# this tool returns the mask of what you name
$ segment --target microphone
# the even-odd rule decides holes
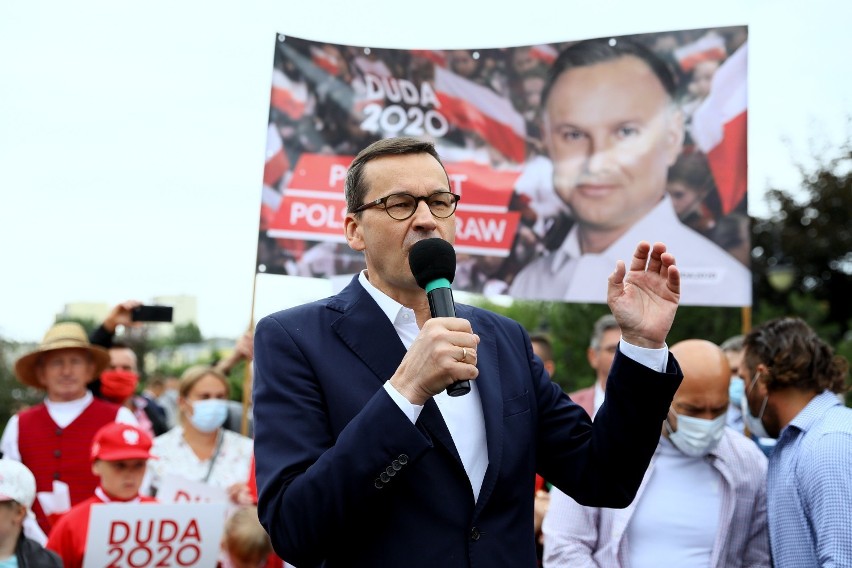
[[[445,240],[438,238],[430,238],[419,241],[412,246],[409,255],[409,264],[416,281],[426,292],[432,317],[455,317],[455,312],[452,292],[450,285],[454,278],[456,267],[456,255],[453,246]],[[466,394],[471,390],[469,379],[455,382],[446,389],[448,395],[454,397]]]

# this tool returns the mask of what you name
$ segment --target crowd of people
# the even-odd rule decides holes
[[[226,372],[240,360],[251,360],[251,332],[240,339],[233,354],[214,365],[194,365],[175,380],[160,379],[142,386],[135,352],[115,337],[120,327],[141,325],[131,320],[131,311],[139,302],[128,301],[115,306],[99,327],[88,336],[81,325],[73,322],[54,323],[38,346],[15,361],[15,374],[22,383],[44,391],[43,402],[16,413],[6,425],[0,442],[0,504],[4,512],[0,566],[49,566],[82,567],[87,544],[89,517],[92,506],[107,503],[179,503],[175,490],[157,493],[166,484],[191,490],[197,483],[206,488],[203,501],[227,503],[218,565],[225,568],[245,566],[279,568],[285,565],[271,553],[271,542],[257,519],[252,439],[240,433],[240,415],[234,421]]]
[[[584,506],[539,476],[535,485],[534,534],[539,564],[546,567],[581,566],[657,566],[661,560],[677,566],[842,566],[852,560],[852,551],[846,533],[850,518],[848,468],[852,463],[852,413],[839,402],[845,388],[847,365],[800,319],[782,317],[717,345],[702,339],[685,340],[670,347],[684,374],[661,428],[659,442],[634,500],[624,509]],[[251,439],[225,428],[227,384],[221,370],[207,366],[191,366],[178,382],[177,424],[156,435],[152,431],[153,421],[139,420],[134,411],[150,407],[159,414],[167,397],[154,397],[138,384],[137,370],[124,345],[111,341],[107,350],[90,342],[78,324],[54,324],[36,350],[21,357],[14,368],[20,381],[45,390],[45,402],[14,417],[4,431],[0,464],[0,567],[6,558],[17,558],[17,565],[83,567],[90,509],[94,503],[155,503],[157,483],[170,474],[220,487],[223,495],[232,505],[222,538],[221,566],[283,566],[258,519]],[[569,395],[593,420],[605,401],[608,375],[623,335],[615,316],[605,314],[591,328],[587,359],[596,376],[594,384]],[[550,377],[556,370],[548,335],[531,333],[531,346]],[[127,392],[114,390],[108,373],[117,369],[133,375]],[[244,339],[242,350],[219,365],[226,368],[252,351]],[[61,506],[56,481],[67,483],[65,509]],[[135,397],[145,397],[148,407],[124,404]],[[111,338],[116,328],[107,323]]]
[[[744,267],[699,234],[716,228],[688,192],[689,175],[669,176],[687,132],[672,102],[679,92],[647,46],[603,40],[572,44],[558,58],[541,88],[550,114],[543,133],[554,161],[549,179],[574,218],[554,246],[519,272],[511,287],[550,299],[604,300],[612,311],[591,328],[587,358],[596,379],[587,389],[565,394],[551,378],[557,369],[549,339],[488,310],[456,303],[454,317],[434,317],[432,299],[412,273],[407,255],[417,241],[434,238],[456,241],[455,197],[435,143],[409,137],[367,140],[346,172],[344,238],[353,255],[362,255],[365,267],[335,296],[266,316],[238,342],[234,355],[214,366],[192,366],[171,386],[164,380],[141,385],[136,354],[117,339],[137,302],[120,303],[89,336],[78,323],[58,322],[13,366],[19,382],[45,392],[43,402],[14,414],[0,437],[0,566],[83,566],[92,511],[105,506],[177,502],[178,488],[227,505],[217,563],[221,566],[352,566],[467,567],[660,566],[769,567],[852,566],[852,477],[852,411],[843,405],[849,366],[800,318],[773,319],[719,345],[698,337],[667,345],[679,303],[702,289],[712,305],[747,305]],[[596,151],[577,159],[576,141],[605,147],[645,135],[645,143],[628,145],[642,167],[623,164],[602,181],[571,185],[614,156]],[[226,372],[241,358],[253,364],[253,411],[234,422]],[[499,89],[489,56],[478,61],[459,51],[445,54],[454,72]],[[643,127],[585,120],[632,104],[624,93],[645,90]],[[609,187],[623,182],[639,190],[630,200],[613,199]],[[695,68],[693,96],[699,98],[712,66]],[[456,397],[446,391],[456,381],[470,381],[469,393]],[[331,65],[342,60],[330,47],[315,55]],[[659,225],[670,243],[642,238]],[[601,88],[607,96],[590,96],[589,85]],[[329,82],[325,96],[339,96]]]

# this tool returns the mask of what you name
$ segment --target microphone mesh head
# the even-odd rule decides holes
[[[409,264],[412,272],[419,286],[425,289],[427,285],[435,280],[443,278],[452,283],[456,268],[456,254],[452,244],[440,238],[430,238],[419,241],[412,246],[409,255]]]

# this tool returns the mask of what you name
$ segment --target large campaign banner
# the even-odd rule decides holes
[[[341,45],[278,35],[275,42],[257,259],[257,272],[329,279],[356,273],[365,267],[363,255],[348,248],[342,229],[347,212],[343,185],[348,164],[361,149],[383,137],[408,136],[433,140],[447,172],[450,191],[461,196],[456,213],[457,274],[452,288],[472,293],[575,302],[605,302],[606,279],[618,259],[628,260],[638,240],[663,241],[675,256],[683,277],[683,305],[747,306],[751,304],[750,224],[747,212],[747,30],[746,26],[685,30],[506,48],[433,50],[393,49]]]

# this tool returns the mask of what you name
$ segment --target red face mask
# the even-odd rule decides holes
[[[106,370],[101,373],[100,379],[101,383],[101,392],[102,396],[115,402],[122,403],[127,399],[135,392],[138,382],[138,375],[130,371],[120,370]]]

